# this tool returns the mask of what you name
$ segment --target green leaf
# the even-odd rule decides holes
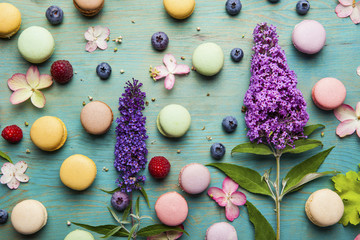
[[[253,204],[248,201],[247,201],[245,205],[247,207],[249,218],[254,227],[255,231],[255,239],[258,240],[274,240],[276,237],[275,233],[272,227],[266,219],[261,213]]]
[[[272,197],[272,195],[266,183],[262,179],[261,175],[257,172],[249,168],[247,168],[240,166],[232,164],[224,163],[212,163],[207,165],[208,166],[216,167],[236,182],[243,188],[248,191],[254,193],[270,196]]]
[[[116,214],[111,208],[107,207],[108,210],[116,221],[120,223],[120,220]]]
[[[139,216],[140,212],[139,200],[140,198],[139,196],[136,201],[135,212],[136,215]]]
[[[150,203],[148,197],[148,196],[143,186],[142,188],[141,186],[140,191],[145,199],[146,202],[149,208],[151,209]]]
[[[154,225],[150,225],[145,227],[141,229],[137,232],[137,235],[143,237],[148,237],[157,235],[167,231],[175,231],[182,232],[188,235],[189,235],[185,230],[175,226],[174,227],[168,226],[161,224],[156,224]]]
[[[137,223],[133,225],[129,233],[128,240],[130,240],[132,238],[135,231],[139,225],[138,223]]]
[[[309,136],[316,130],[320,128],[325,128],[325,126],[321,124],[316,124],[314,125],[309,125],[304,127],[304,134],[305,136]]]
[[[119,226],[115,225],[107,225],[93,226],[79,223],[73,222],[71,223],[81,227],[82,227],[90,231],[96,232],[96,233],[105,235],[109,233],[109,231],[113,230],[115,228]],[[112,236],[123,237],[128,237],[129,235],[129,234],[124,228],[121,229]]]
[[[297,185],[307,174],[316,172],[321,165],[332,150],[334,146],[330,148],[313,156],[306,160],[295,166],[289,171],[284,179],[287,182],[283,192],[289,192],[288,190],[293,187]]]
[[[288,146],[285,149],[284,147],[283,153],[300,153],[308,151],[319,146],[323,146],[322,142],[318,140],[310,139],[299,139],[301,140],[297,140],[294,142],[295,148]]]
[[[13,163],[9,156],[3,152],[1,150],[0,152],[0,157],[6,160],[11,163]]]
[[[103,238],[108,238],[112,236],[119,231],[122,227],[123,226],[118,226],[116,227],[110,231],[104,236],[100,237]]]
[[[260,144],[248,142],[249,143],[246,143],[240,144],[233,148],[231,154],[236,153],[250,153],[260,155],[273,155],[273,153],[271,149],[266,145],[264,144]]]
[[[110,190],[99,189],[102,191],[109,194],[112,194],[118,191],[120,191],[120,190],[119,186],[118,188],[114,188],[116,189],[109,191]]]
[[[122,221],[126,221],[126,220],[128,217],[130,213],[132,205],[132,200],[130,200],[129,204],[126,208],[123,213],[122,220]]]

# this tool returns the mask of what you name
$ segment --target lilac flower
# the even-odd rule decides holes
[[[121,173],[117,181],[117,182],[122,192],[130,192],[141,188],[141,184],[145,184],[146,177],[137,175],[141,170],[145,168],[147,161],[146,156],[148,152],[147,150],[145,141],[147,138],[145,125],[146,121],[146,117],[143,116],[142,112],[145,108],[143,99],[146,97],[146,93],[141,91],[140,88],[143,84],[133,78],[133,82],[128,81],[125,87],[125,91],[119,99],[119,109],[121,117],[116,119],[117,126],[116,129],[117,140],[114,153],[115,155],[114,167]]]
[[[247,135],[251,141],[267,144],[276,149],[280,150],[284,148],[288,145],[292,146],[295,140],[305,137],[303,133],[303,129],[309,118],[306,108],[306,103],[300,91],[296,88],[297,80],[295,73],[289,69],[284,51],[281,48],[278,43],[278,37],[275,27],[266,23],[260,23],[254,30],[254,45],[252,49],[254,53],[252,57],[251,70],[252,75],[249,88],[246,93],[244,103],[247,109],[245,119],[248,129]]]

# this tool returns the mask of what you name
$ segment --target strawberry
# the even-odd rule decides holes
[[[171,166],[169,162],[165,157],[159,156],[154,156],[150,161],[148,167],[149,173],[155,178],[160,179],[165,178],[168,174],[170,170]]]
[[[21,128],[16,125],[12,125],[4,128],[1,134],[2,137],[6,140],[11,143],[16,143],[20,141],[23,137],[23,134]]]

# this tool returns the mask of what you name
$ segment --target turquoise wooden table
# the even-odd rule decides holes
[[[151,216],[158,222],[153,207],[158,196],[168,191],[180,191],[178,184],[178,173],[186,163],[197,162],[204,164],[214,162],[210,156],[209,149],[212,143],[221,142],[228,148],[223,162],[234,163],[255,169],[262,173],[275,164],[275,160],[244,154],[230,156],[230,150],[236,145],[247,141],[244,118],[241,110],[243,98],[249,83],[252,40],[252,31],[257,23],[265,21],[277,26],[281,46],[285,50],[290,68],[296,72],[298,77],[298,87],[303,93],[308,104],[309,124],[321,123],[326,125],[323,138],[319,131],[314,137],[322,140],[325,148],[336,146],[319,170],[357,171],[359,161],[359,138],[355,135],[340,139],[335,134],[335,129],[339,122],[332,113],[320,110],[311,101],[311,89],[316,81],[324,77],[334,77],[343,81],[348,91],[346,103],[354,107],[359,100],[360,86],[360,77],[356,75],[356,69],[360,63],[359,47],[360,31],[349,19],[339,19],[334,12],[337,0],[311,0],[311,11],[305,16],[298,16],[295,11],[296,0],[282,0],[277,4],[271,4],[266,0],[243,1],[243,8],[239,16],[231,17],[225,13],[224,0],[197,0],[194,14],[187,20],[177,21],[167,15],[160,0],[153,1],[107,0],[104,9],[94,19],[81,16],[70,1],[10,0],[21,11],[23,20],[20,32],[29,26],[38,25],[49,29],[56,40],[56,50],[51,59],[39,66],[40,72],[49,74],[51,64],[56,60],[65,59],[71,62],[76,73],[70,83],[65,85],[56,84],[44,91],[47,101],[44,109],[37,109],[28,102],[18,105],[11,105],[9,99],[11,92],[7,86],[7,79],[16,73],[25,73],[30,65],[17,52],[18,33],[10,40],[0,40],[0,118],[1,128],[15,123],[24,130],[24,139],[18,144],[10,144],[0,139],[0,149],[11,156],[14,161],[25,160],[29,165],[27,172],[31,182],[23,184],[16,190],[10,190],[4,185],[0,186],[0,208],[10,211],[18,201],[30,198],[39,200],[47,207],[49,218],[46,227],[33,236],[22,236],[15,232],[9,223],[0,226],[0,240],[32,239],[41,240],[62,240],[69,231],[79,228],[74,225],[67,226],[67,220],[96,225],[115,223],[105,207],[110,205],[110,196],[98,189],[114,189],[117,173],[113,167],[115,136],[115,122],[107,134],[97,137],[86,134],[80,123],[79,117],[83,101],[89,102],[88,96],[106,102],[118,118],[117,104],[125,82],[134,77],[144,83],[143,89],[147,94],[149,105],[144,112],[147,118],[149,160],[156,155],[166,156],[171,162],[172,168],[169,176],[164,181],[156,181],[145,171],[148,178],[145,187],[150,199],[151,210],[142,199],[140,206],[142,213]],[[170,44],[165,53],[173,53],[179,62],[190,65],[192,52],[198,44],[209,41],[219,44],[225,53],[225,66],[219,74],[209,79],[192,71],[187,77],[177,77],[174,89],[169,91],[164,88],[163,81],[155,82],[148,76],[149,65],[156,66],[161,64],[164,52],[153,51],[150,41],[151,35],[157,31],[165,31],[170,38]],[[359,227],[337,225],[327,228],[319,228],[310,223],[304,214],[304,204],[310,193],[320,188],[334,188],[329,178],[325,177],[308,185],[299,192],[287,196],[282,203],[281,221],[282,239],[353,239],[360,231]],[[184,226],[191,236],[183,236],[182,239],[204,239],[206,229],[215,222],[226,221],[224,211],[204,193],[198,196],[191,196],[182,192],[189,204],[189,215]],[[75,192],[63,186],[59,178],[59,169],[62,161],[71,155],[77,153],[86,155],[95,161],[98,169],[97,177],[92,187],[82,192]],[[68,129],[68,139],[64,147],[54,153],[43,152],[33,145],[29,136],[30,126],[38,118],[45,115],[57,116],[64,121]],[[291,32],[294,26],[303,19],[312,19],[320,21],[327,31],[327,42],[325,48],[317,55],[307,56],[296,51],[291,42]],[[190,111],[193,120],[190,131],[183,138],[175,140],[162,137],[156,128],[156,117],[161,108],[170,103],[182,104]],[[110,42],[106,51],[85,52],[85,40],[83,36],[88,27],[96,25],[108,26],[111,31],[111,39],[121,35],[124,42],[120,45]],[[265,216],[275,228],[274,206],[271,199],[245,192],[248,198]],[[254,234],[245,207],[240,207],[240,217],[233,222],[240,239],[254,239]],[[58,5],[65,11],[65,21],[59,26],[50,26],[45,17],[45,10],[52,4]],[[317,149],[305,154],[283,157],[282,162],[282,177],[293,166],[321,149]],[[233,115],[240,121],[236,133],[227,134],[222,130],[221,119],[228,115]],[[102,60],[107,62],[114,68],[110,80],[102,81],[96,76],[95,69]],[[241,47],[246,54],[241,63],[232,63],[229,53],[233,47]],[[217,170],[209,168],[212,177],[211,186],[221,187],[224,175]],[[103,166],[109,168],[108,172],[102,171]],[[29,122],[29,127],[24,126],[25,121]],[[207,140],[207,136],[212,136],[212,141]],[[180,60],[181,55],[185,57],[184,61]],[[112,51],[117,46],[118,52]],[[126,73],[120,74],[122,68]],[[94,234],[98,240],[100,235]],[[28,155],[26,149],[31,151]]]

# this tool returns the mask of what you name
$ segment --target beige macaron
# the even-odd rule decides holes
[[[97,15],[103,7],[104,5],[104,0],[73,0],[73,2],[74,6],[78,9],[81,14],[85,16],[90,17]]]
[[[96,135],[100,135],[106,133],[110,128],[113,121],[113,113],[111,109],[108,105],[103,102],[99,101],[94,101],[85,105],[82,110],[80,116],[81,123],[83,127],[88,133]]]
[[[320,227],[325,227],[333,225],[337,223],[342,218],[344,211],[344,205],[339,195],[335,192],[329,189],[321,189],[311,194],[307,201],[305,205],[305,211],[307,216],[311,222]]]

